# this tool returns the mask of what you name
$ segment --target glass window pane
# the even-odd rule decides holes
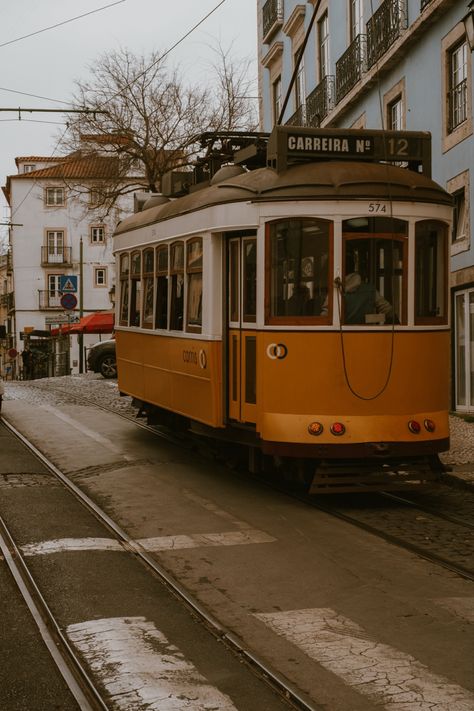
[[[171,303],[170,326],[171,330],[183,330],[183,320],[184,288],[184,275],[181,273],[172,275],[171,280]]]
[[[154,280],[153,276],[149,276],[144,279],[144,296],[143,319],[143,323],[151,327],[153,321],[153,315],[154,293]]]
[[[188,269],[202,269],[202,240],[200,239],[198,240],[193,240],[187,244],[187,265]]]
[[[423,221],[416,224],[415,237],[415,316],[416,320],[437,319],[445,320],[446,314],[446,227],[437,221]]]
[[[329,274],[328,267],[330,223],[322,220],[304,219],[293,219],[270,224],[271,281],[270,288],[270,315],[282,317],[307,317],[324,315],[323,307],[327,302],[329,290]]]
[[[229,317],[231,322],[235,322],[239,321],[239,252],[239,240],[234,240],[230,243],[229,260],[229,275],[230,309],[230,313]]]
[[[166,272],[167,274],[168,268],[168,248],[164,247],[157,250],[157,272]]]
[[[123,280],[121,283],[121,298],[120,315],[120,319],[122,323],[128,323],[129,294],[129,284],[128,280]]]
[[[155,323],[156,328],[166,329],[168,325],[168,276],[158,276],[157,281],[156,310]]]
[[[394,323],[401,323],[403,310],[403,290],[404,272],[403,255],[404,243],[398,239],[382,239],[370,237],[345,239],[343,309],[343,323],[356,325]]]
[[[243,320],[246,322],[256,322],[256,240],[243,240]]]
[[[202,326],[202,273],[193,273],[189,275],[188,290],[188,301],[187,305],[188,313],[188,317],[187,322],[189,326]]]
[[[122,254],[120,258],[120,271],[121,275],[128,275],[129,271],[129,255],[127,254]]]
[[[144,273],[153,273],[154,269],[154,254],[153,250],[146,250],[144,253]]]
[[[132,255],[132,275],[140,275],[141,271],[141,253],[137,252],[133,254]]]

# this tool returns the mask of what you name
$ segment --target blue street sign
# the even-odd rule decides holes
[[[77,305],[77,298],[74,294],[70,293],[66,293],[61,296],[60,301],[61,306],[66,310],[70,310],[74,309]]]
[[[59,279],[59,291],[66,293],[66,292],[73,293],[77,293],[77,281],[78,279],[77,275],[61,275]]]

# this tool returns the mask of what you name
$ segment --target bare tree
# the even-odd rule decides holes
[[[214,86],[188,87],[177,69],[170,69],[158,52],[147,56],[137,56],[125,49],[104,54],[92,68],[90,78],[77,82],[73,105],[90,109],[71,124],[63,142],[63,148],[68,151],[82,151],[77,156],[93,155],[100,144],[100,156],[110,157],[109,167],[105,172],[107,179],[100,182],[105,188],[99,192],[99,204],[106,212],[115,204],[119,196],[136,190],[138,185],[153,192],[159,191],[162,175],[173,168],[189,166],[200,149],[197,137],[204,131],[249,129],[255,127],[255,113],[250,109],[251,99],[247,98],[251,83],[245,78],[249,66],[244,63],[237,65],[228,52],[224,52],[219,45],[215,50],[218,60],[213,64],[215,79]],[[81,190],[80,180],[69,181],[69,188]]]

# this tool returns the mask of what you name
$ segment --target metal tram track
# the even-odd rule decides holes
[[[126,550],[140,560],[174,596],[184,603],[214,637],[218,641],[223,643],[265,683],[278,693],[287,704],[300,711],[320,711],[320,706],[315,705],[288,680],[247,647],[239,637],[227,629],[211,614],[163,567],[138,543],[133,539],[115,522],[86,494],[62,472],[32,443],[4,418],[0,418],[2,422],[39,460],[68,491],[113,534]],[[76,698],[82,711],[110,711],[110,707],[104,702],[89,676],[62,633],[5,525],[0,516],[0,545],[15,579],[38,625],[58,667]],[[156,434],[162,434],[147,425],[136,423]],[[105,410],[118,414],[114,410],[101,406]],[[34,602],[30,608],[29,597]],[[62,653],[56,653],[59,646]]]
[[[2,517],[0,517],[0,550],[24,601],[26,604],[43,640],[67,686],[82,711],[109,711],[110,707],[106,703],[97,689],[84,666],[78,658],[61,629],[30,572],[13,538]]]
[[[303,492],[298,491],[284,483],[263,476],[258,479],[265,485],[327,514],[344,521],[424,559],[432,563],[439,565],[468,580],[474,581],[474,570],[457,564],[445,557],[432,552],[401,537],[385,531],[381,528],[336,508],[333,502],[338,500],[338,495],[331,495],[330,499],[332,503],[326,504],[322,503],[321,498],[310,496]],[[192,447],[196,442],[192,439],[188,440],[173,436],[170,432],[161,430],[139,421],[134,417],[97,402],[94,398],[90,398],[78,393],[72,393],[66,389],[54,387],[54,392],[65,394],[69,401],[74,400],[96,406],[105,411],[118,415],[155,435],[181,447],[186,446]],[[443,512],[391,493],[384,492],[382,488],[380,492],[371,492],[372,496],[376,496],[397,502],[424,512],[435,518],[449,522],[467,530],[474,530],[474,525],[459,518],[448,515]],[[357,497],[365,496],[362,488]]]

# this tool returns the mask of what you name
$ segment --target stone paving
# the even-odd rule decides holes
[[[134,415],[136,411],[131,405],[131,397],[120,397],[116,380],[106,380],[99,374],[89,372],[81,375],[66,376],[30,381],[9,381],[5,383],[5,391],[4,400],[13,399],[26,399],[39,402],[44,401],[49,389],[51,396],[66,398],[75,394],[79,397],[85,397],[105,406],[115,409],[122,414]],[[464,417],[456,415],[450,415],[451,445],[450,451],[439,455],[448,470],[447,476],[455,483],[459,482],[474,487],[474,417]]]

